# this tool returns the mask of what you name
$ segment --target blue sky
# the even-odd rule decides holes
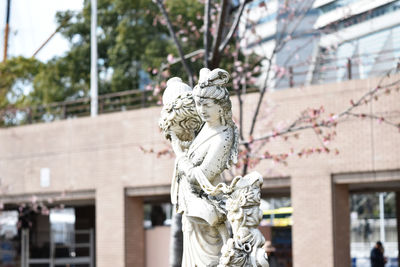
[[[30,57],[45,41],[55,30],[57,26],[55,22],[55,15],[57,11],[70,10],[81,10],[83,6],[83,0],[11,0],[10,29],[8,51],[8,57],[20,55]],[[56,34],[48,44],[41,50],[37,56],[38,60],[46,61],[57,55],[63,55],[68,48],[68,43],[60,34]],[[3,61],[4,45],[4,35],[6,15],[6,10],[7,0],[0,0],[0,60]]]

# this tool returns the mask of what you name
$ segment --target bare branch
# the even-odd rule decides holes
[[[210,23],[210,0],[206,0],[205,4],[204,15],[204,28],[205,26],[203,39],[204,47],[204,64],[207,69],[209,66],[209,39],[210,31],[209,33]]]
[[[172,26],[172,24],[170,20],[167,12],[164,5],[161,0],[152,0],[156,2],[165,19],[166,19],[168,29],[172,38],[173,38],[174,42],[176,46],[183,65],[188,76],[190,86],[193,87],[194,83],[193,79],[193,75],[189,65],[187,63],[184,56],[183,50],[180,43],[177,38]]]
[[[225,25],[226,10],[228,5],[228,0],[222,0],[221,8],[218,19],[217,28],[217,33],[214,39],[212,50],[213,50],[212,55],[211,62],[211,66],[210,66],[212,69],[218,66],[220,59],[219,47],[222,37],[223,29]]]
[[[184,57],[186,60],[199,55],[205,52],[205,50],[203,49],[199,49],[185,55],[184,56]],[[163,70],[168,67],[177,63],[181,62],[182,60],[181,58],[177,58],[175,59],[169,63],[162,63],[160,70]]]
[[[243,0],[241,4],[240,5],[239,10],[238,10],[234,21],[227,35],[224,40],[219,47],[219,52],[221,53],[225,48],[233,36],[236,31],[238,26],[244,9],[246,4],[248,3],[248,0]]]
[[[267,73],[266,77],[264,81],[264,84],[259,96],[257,104],[256,109],[253,116],[251,125],[249,135],[252,136],[255,128],[255,126],[261,105],[262,101],[263,103],[263,98],[265,94],[267,88],[267,84],[269,79],[270,71],[271,73],[272,59],[276,53],[274,51],[271,56],[267,59],[268,63],[268,68],[266,73]]]

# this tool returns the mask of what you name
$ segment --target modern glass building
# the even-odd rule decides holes
[[[400,1],[380,0],[376,1],[366,0],[338,0],[290,1],[258,0],[249,4],[241,26],[241,32],[246,42],[242,41],[242,48],[268,58],[272,57],[271,70],[275,73],[276,79],[271,81],[274,88],[282,88],[342,81],[349,79],[362,79],[385,74],[389,71],[397,71],[400,66]]]

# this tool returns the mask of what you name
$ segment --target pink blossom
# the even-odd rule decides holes
[[[165,19],[160,19],[160,24],[164,26],[168,24],[167,23]]]
[[[155,86],[153,93],[154,96],[160,93],[161,91],[161,90],[160,86],[156,85],[158,86]]]
[[[172,54],[168,54],[167,59],[168,62],[171,63],[174,61],[174,56]]]
[[[152,74],[155,75],[158,73],[158,69],[156,68],[155,67],[152,71]]]
[[[277,76],[278,78],[282,78],[286,73],[286,69],[283,67],[281,67],[277,66]]]
[[[249,83],[254,84],[256,84],[257,80],[257,78],[253,77],[251,77],[249,81]]]
[[[239,87],[239,80],[238,79],[234,79],[233,82],[234,87],[237,88]]]

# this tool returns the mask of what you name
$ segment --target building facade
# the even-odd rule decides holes
[[[377,1],[361,0],[331,0],[291,1],[257,0],[250,3],[241,24],[241,31],[243,39],[242,48],[246,50],[271,59],[272,71],[279,71],[281,77],[271,80],[275,88],[283,88],[306,85],[336,82],[352,79],[362,79],[384,75],[389,71],[399,67],[400,45],[400,22],[397,18],[400,14],[400,1],[381,0]],[[264,60],[264,66],[268,66],[268,60]]]
[[[146,230],[144,226],[146,204],[158,204],[168,202],[174,158],[164,151],[169,147],[158,129],[159,107],[103,115],[93,118],[82,118],[9,128],[0,130],[0,172],[2,193],[0,199],[4,210],[18,210],[22,205],[41,205],[50,208],[75,208],[75,231],[88,231],[89,241],[92,230],[93,251],[87,254],[94,259],[93,264],[98,267],[137,267],[168,266],[169,240],[169,226],[161,226]],[[337,125],[335,137],[328,146],[331,153],[297,154],[304,149],[312,149],[319,146],[318,138],[312,130],[299,132],[299,138],[276,139],[265,145],[270,153],[284,153],[295,151],[288,157],[287,166],[267,159],[252,168],[264,176],[263,197],[283,196],[290,197],[293,209],[292,250],[293,266],[350,266],[350,206],[349,197],[352,193],[383,191],[397,192],[400,188],[400,136],[398,128],[375,120],[350,117]],[[274,108],[274,122],[288,123],[296,119],[299,113],[307,108],[324,106],[327,117],[347,109],[351,100],[356,100],[380,83],[380,79],[367,79],[281,90],[268,93],[264,104]],[[378,101],[373,101],[361,106],[359,112],[370,112],[389,115],[390,121],[399,122],[398,104],[400,100],[399,93],[394,86],[391,95],[382,95]],[[30,226],[32,233],[43,231],[49,224],[49,213],[41,211]],[[249,118],[257,100],[257,94],[250,94],[246,96],[245,114]],[[33,235],[28,243],[49,244],[49,230],[43,235]],[[271,130],[261,119],[255,135],[260,136]],[[382,86],[400,80],[398,74],[384,79]],[[67,253],[66,257],[83,259]],[[233,108],[236,113],[237,107],[233,98]],[[251,120],[246,118],[244,128]]]

